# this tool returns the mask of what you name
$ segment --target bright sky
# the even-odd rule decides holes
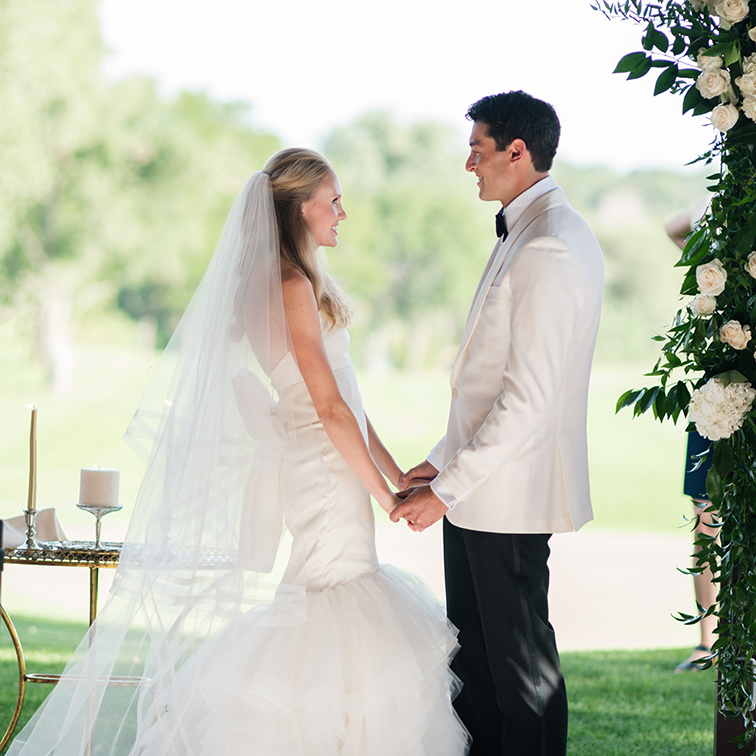
[[[590,0],[382,0],[368,3],[355,0],[99,0],[103,32],[111,52],[104,71],[113,78],[137,72],[153,75],[167,95],[179,89],[203,90],[220,99],[244,100],[253,104],[256,123],[279,134],[288,145],[318,147],[320,138],[332,127],[345,124],[368,109],[387,108],[406,119],[430,117],[456,126],[465,145],[470,129],[463,116],[468,105],[483,95],[520,88],[554,104],[563,126],[560,156],[580,164],[606,163],[625,169],[653,166],[681,167],[706,149],[714,133],[706,117],[681,116],[681,98],[667,94],[652,98],[655,73],[632,83],[611,73],[622,54],[640,49],[640,29],[626,21],[609,21],[590,7]]]

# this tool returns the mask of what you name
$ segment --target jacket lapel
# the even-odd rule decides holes
[[[493,282],[499,272],[511,262],[512,257],[509,253],[526,228],[540,215],[550,209],[566,203],[566,197],[562,189],[556,187],[532,202],[517,222],[503,243],[498,242],[498,250],[496,246],[482,277],[474,298],[452,372],[452,382],[462,361],[462,356],[471,340],[479,321],[483,305]]]

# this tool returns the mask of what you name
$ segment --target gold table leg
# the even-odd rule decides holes
[[[98,590],[98,582],[99,570],[97,566],[90,566],[90,593],[89,616],[89,625],[91,626],[95,621],[97,614]]]
[[[24,657],[19,637],[11,620],[4,608],[0,605],[0,613],[12,640],[17,659],[19,671],[19,691],[15,709],[10,722],[0,742],[0,752],[8,744],[19,720],[25,696],[26,682],[26,670]]]

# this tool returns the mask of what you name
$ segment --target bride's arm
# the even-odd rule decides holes
[[[370,453],[381,471],[395,487],[399,488],[399,480],[403,473],[398,466],[390,453],[383,444],[369,419],[366,415]]]
[[[282,270],[283,303],[297,364],[313,402],[317,414],[334,446],[370,493],[384,510],[391,511],[395,505],[394,496],[372,457],[353,413],[341,395],[324,347],[318,310],[311,283],[300,271],[286,268]]]

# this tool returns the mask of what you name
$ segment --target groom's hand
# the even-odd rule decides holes
[[[390,519],[394,522],[398,522],[402,518],[406,519],[410,528],[417,532],[421,532],[435,523],[449,510],[446,506],[433,492],[429,485],[423,485],[412,489],[402,503],[395,507],[390,514]]]
[[[438,470],[426,460],[402,474],[398,482],[398,489],[405,489],[420,485],[424,485],[424,483],[434,479],[438,473]]]

